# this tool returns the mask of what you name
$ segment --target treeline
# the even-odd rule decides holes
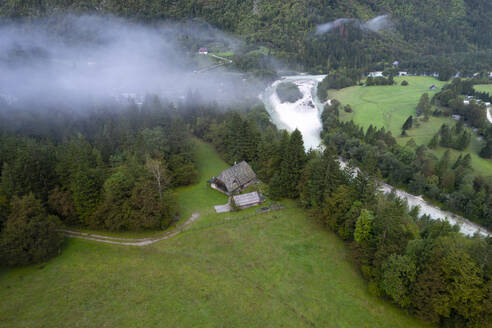
[[[486,119],[485,107],[473,100],[466,104],[464,96],[466,95],[471,96],[475,96],[475,91],[473,87],[474,83],[473,80],[454,79],[450,84],[443,86],[442,90],[434,95],[431,102],[436,105],[440,105],[451,109],[452,113],[462,116],[466,122],[470,124],[470,125],[479,129],[486,127],[488,122]]]
[[[451,161],[449,150],[440,159],[432,154],[425,145],[417,146],[413,143],[406,146],[399,146],[389,130],[375,128],[371,125],[366,131],[352,121],[348,122],[338,121],[339,103],[335,103],[330,106],[326,106],[322,116],[323,127],[322,136],[325,144],[335,147],[337,154],[348,160],[355,160],[364,171],[372,175],[384,178],[391,185],[404,187],[414,194],[418,195],[422,194],[444,205],[451,211],[462,214],[466,217],[488,228],[492,228],[492,182],[491,177],[474,176],[471,167],[471,159],[469,155],[461,156],[455,161]]]
[[[74,119],[71,114],[57,113],[56,119],[37,122],[43,126],[34,131],[30,130],[30,119],[25,119],[24,125],[12,124],[12,128],[4,128],[0,135],[0,224],[2,245],[0,257],[8,264],[13,265],[39,261],[53,254],[54,250],[40,256],[35,254],[43,251],[46,238],[57,234],[53,227],[68,226],[113,230],[163,229],[170,225],[178,212],[172,188],[196,182],[197,172],[193,158],[193,143],[185,123],[172,104],[161,103],[157,97],[148,97],[142,106],[131,105],[124,109],[108,108],[81,115]],[[15,111],[25,117],[34,116],[50,117],[48,113],[40,114]],[[37,132],[60,129],[52,135]],[[6,122],[14,122],[6,117]],[[52,244],[59,245],[58,241]]]
[[[425,72],[439,71],[444,62],[455,70],[465,67],[471,71],[490,69],[490,54],[492,42],[488,36],[492,34],[492,6],[488,0],[478,0],[462,2],[452,2],[440,0],[418,0],[408,3],[394,0],[379,2],[360,0],[350,2],[342,1],[281,1],[277,0],[265,2],[252,0],[240,1],[164,0],[5,0],[0,3],[0,16],[14,18],[48,16],[64,12],[87,13],[109,13],[149,23],[165,19],[182,20],[200,17],[219,28],[241,36],[250,44],[262,44],[273,50],[276,56],[297,68],[319,73],[345,67],[369,68],[378,63],[391,62],[396,59],[410,67],[425,67]],[[393,32],[374,33],[360,30],[355,24],[346,24],[323,35],[314,34],[315,26],[343,17],[369,19],[385,13],[391,13]]]
[[[482,157],[488,159],[492,158],[492,129],[486,117],[486,108],[484,104],[472,99],[465,103],[465,96],[470,96],[475,97],[484,101],[491,101],[492,99],[488,93],[478,92],[473,87],[480,79],[475,80],[473,79],[468,80],[454,79],[451,83],[444,86],[441,91],[435,94],[431,102],[436,105],[442,106],[450,110],[452,114],[460,115],[465,122],[478,129],[478,133],[481,134],[485,142],[478,154]],[[452,138],[445,127],[440,130],[441,138],[440,143],[447,145],[455,145],[459,147],[465,144],[467,137],[463,132],[458,143],[453,143]],[[436,110],[433,114],[439,115],[442,111]],[[436,135],[431,143],[435,144],[437,138]],[[442,137],[442,131],[444,131],[444,140]]]
[[[452,148],[461,151],[467,148],[470,143],[472,134],[468,131],[465,130],[463,120],[460,119],[455,126],[451,128],[447,125],[443,124],[438,132],[434,136],[431,140],[428,146],[433,149],[437,148],[438,145],[442,147],[448,148]]]
[[[369,76],[366,80],[366,86],[375,86],[388,85],[392,85],[395,83],[392,75],[387,76],[389,77],[380,76],[376,77]]]
[[[355,85],[360,81],[362,74],[361,70],[355,69],[345,69],[347,68],[329,72],[323,80],[318,84],[317,89],[317,95],[320,100],[324,103],[328,98],[327,90],[331,89],[340,89]]]

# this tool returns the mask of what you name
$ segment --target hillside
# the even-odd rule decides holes
[[[140,0],[136,1],[102,0],[83,1],[67,0],[7,0],[0,3],[0,16],[15,18],[30,16],[48,16],[63,12],[88,13],[110,13],[146,22],[155,22],[164,19],[182,20],[202,18],[217,28],[231,32],[252,44],[262,44],[275,51],[275,55],[294,66],[301,63],[301,68],[319,72],[340,66],[368,67],[397,59],[409,67],[424,67],[428,70],[437,69],[441,66],[448,65],[468,70],[490,69],[492,41],[492,2],[485,0],[464,1],[422,0],[407,2],[392,0],[378,1],[358,0],[349,2],[316,0],[304,1],[220,0],[212,1],[192,0],[180,1]],[[377,33],[362,31],[348,23],[334,31],[321,35],[314,35],[315,26],[340,18],[357,18],[365,22],[381,14],[389,14],[393,28]],[[443,62],[441,55],[446,57]]]
[[[47,263],[0,272],[0,298],[10,300],[0,303],[0,327],[44,327],[48,322],[50,327],[93,327],[97,326],[126,327],[183,327],[206,326],[256,327],[273,326],[298,327],[321,326],[326,327],[355,326],[362,327],[370,323],[370,327],[420,327],[427,326],[384,300],[369,294],[366,284],[351,262],[349,251],[335,235],[322,229],[291,202],[284,202],[288,209],[257,215],[254,209],[232,214],[213,214],[213,205],[224,200],[224,195],[203,186],[206,180],[226,165],[210,145],[197,141],[200,150],[197,155],[200,172],[200,182],[193,186],[183,188],[178,191],[181,206],[187,209],[184,214],[194,211],[200,212],[201,216],[191,229],[172,239],[141,248],[133,248],[69,239],[61,256]]]

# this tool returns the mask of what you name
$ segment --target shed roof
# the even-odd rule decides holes
[[[256,175],[248,163],[243,161],[237,164],[236,164],[230,168],[225,170],[218,175],[216,179],[222,182],[225,186],[228,192],[233,192],[245,185],[251,181],[256,178]]]
[[[240,207],[243,207],[255,205],[260,203],[263,201],[263,197],[256,191],[254,192],[239,195],[233,196],[233,199],[236,205]]]

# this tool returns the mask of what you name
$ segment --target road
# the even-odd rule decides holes
[[[128,246],[145,246],[164,240],[171,238],[175,236],[186,229],[190,225],[200,217],[199,213],[194,213],[185,223],[166,233],[158,237],[145,238],[135,239],[127,238],[113,237],[81,232],[71,230],[63,229],[58,230],[63,232],[67,237],[72,238],[82,239],[95,241],[103,243]]]

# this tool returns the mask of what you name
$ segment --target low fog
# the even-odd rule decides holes
[[[146,94],[155,94],[171,101],[182,99],[189,91],[198,92],[204,101],[228,102],[243,94],[247,87],[241,75],[212,70],[201,72],[191,58],[196,52],[200,42],[218,41],[232,48],[239,46],[238,41],[212,28],[204,22],[190,22],[186,24],[170,24],[155,26],[146,26],[107,16],[64,16],[50,21],[42,20],[26,23],[7,23],[0,26],[0,96],[4,104],[69,105],[72,109],[90,104],[112,101],[124,101],[130,99],[138,104]]]
[[[363,30],[367,30],[375,32],[378,32],[384,29],[391,28],[392,24],[388,15],[380,15],[366,22],[363,22],[357,19],[351,18],[340,18],[331,22],[330,22],[316,26],[316,35],[324,34],[330,31],[339,27],[344,24],[352,24],[357,27]]]

